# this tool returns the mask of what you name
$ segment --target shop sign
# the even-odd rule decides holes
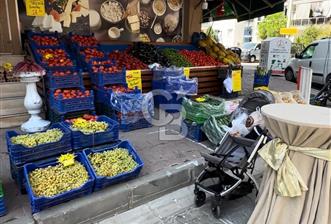
[[[295,27],[292,27],[288,28],[280,28],[280,34],[285,35],[296,35],[298,33],[298,29]]]
[[[242,86],[241,83],[242,85],[241,74],[241,70],[232,70],[232,88],[233,92],[238,92],[242,90]]]
[[[128,88],[133,89],[136,87],[141,90],[142,90],[142,85],[141,70],[127,70],[126,73],[126,80],[128,87]]]
[[[27,16],[44,16],[45,14],[45,0],[26,0],[25,2],[26,8],[26,12]]]
[[[186,78],[189,78],[190,74],[190,68],[189,67],[185,67],[184,70],[184,74]]]

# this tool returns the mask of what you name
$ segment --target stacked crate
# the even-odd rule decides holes
[[[77,68],[77,64],[72,54],[65,45],[63,41],[59,37],[57,33],[52,34],[48,33],[40,33],[28,32],[28,41],[30,49],[36,62],[42,66],[46,70],[46,74],[44,78],[45,86],[45,92],[47,96],[48,118],[53,122],[59,122],[69,118],[76,117],[88,113],[95,114],[93,91],[86,90],[83,83],[82,72],[81,70]],[[52,59],[57,57],[57,53],[65,55],[59,60],[59,64],[53,62]],[[48,51],[52,53],[44,53]],[[62,60],[64,64],[60,64]]]
[[[6,215],[7,213],[7,211],[4,198],[4,194],[2,184],[0,179],[0,217]]]
[[[153,87],[154,100],[155,106],[159,108],[164,110],[169,113],[175,113],[181,111],[181,105],[183,97],[186,96],[196,95],[198,91],[198,79],[190,79],[184,76],[184,69],[182,68],[170,67],[172,68],[154,68],[153,71],[152,89]]]

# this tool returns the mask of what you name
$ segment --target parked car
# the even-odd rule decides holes
[[[261,45],[260,43],[256,44],[257,43],[247,42],[249,43],[244,43],[242,49],[241,60],[244,61],[254,62],[258,60],[260,60],[260,55]]]
[[[291,59],[288,65],[285,70],[285,76],[286,80],[291,81],[295,81],[297,76],[298,71],[300,66],[310,68],[313,70],[312,82],[324,85],[331,77],[331,38],[327,38],[315,41],[306,47],[300,54],[296,54],[294,58]]]
[[[238,47],[231,47],[227,49],[230,50],[237,54],[240,59],[241,57],[242,50]]]

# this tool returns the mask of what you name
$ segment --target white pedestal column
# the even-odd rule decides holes
[[[27,83],[26,84],[26,95],[24,101],[24,105],[28,112],[31,116],[29,120],[21,125],[21,129],[22,131],[31,133],[35,132],[44,131],[50,125],[50,121],[43,120],[39,115],[41,111],[42,104],[42,100],[38,93],[36,83],[37,82],[39,81],[39,77],[24,77],[26,78],[21,78],[21,82]]]

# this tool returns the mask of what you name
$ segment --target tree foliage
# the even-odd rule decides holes
[[[281,36],[279,30],[280,32],[280,28],[286,27],[286,23],[287,19],[283,12],[279,12],[271,15],[266,16],[258,25],[258,31],[259,37],[263,40],[269,37],[276,37]]]
[[[314,25],[306,28],[302,31],[299,34],[296,38],[295,41],[297,43],[303,44],[305,46],[309,45],[312,42],[319,39],[326,37],[331,37],[331,25]]]

